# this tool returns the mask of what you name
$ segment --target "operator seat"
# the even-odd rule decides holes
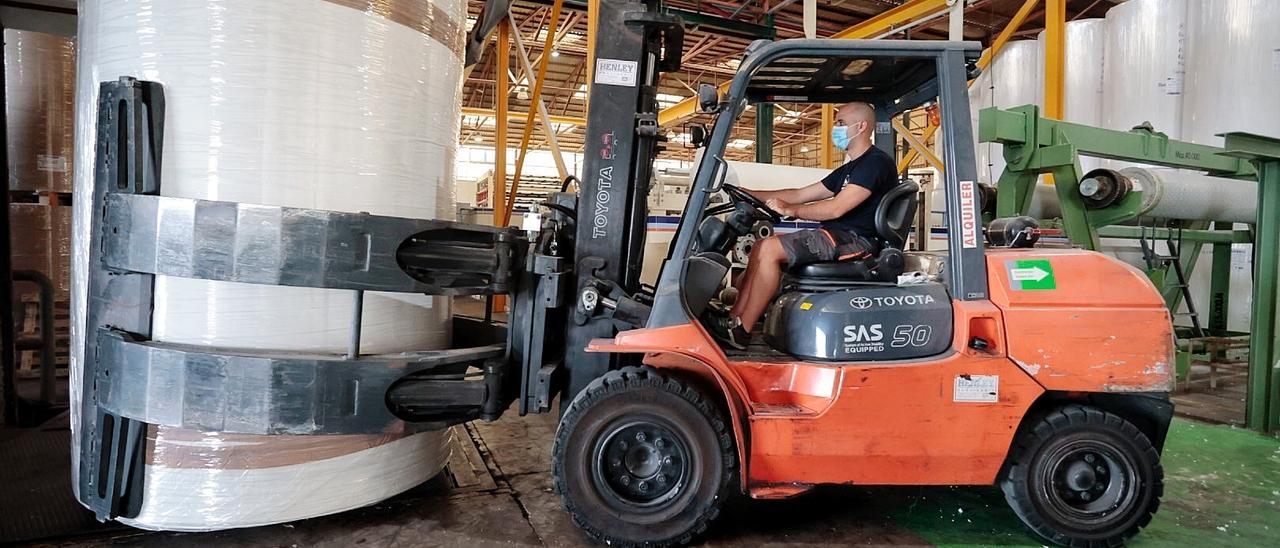
[[[902,252],[917,212],[919,186],[907,178],[883,196],[875,212],[875,224],[880,240],[880,249],[873,251],[874,257],[854,260],[812,263],[791,268],[788,273],[795,281],[804,285],[842,285],[851,282],[877,281],[882,282],[895,281],[905,268],[905,259]]]

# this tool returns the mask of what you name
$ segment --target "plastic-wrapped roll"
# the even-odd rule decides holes
[[[833,171],[828,169],[732,161],[728,161],[728,171],[724,182],[754,190],[775,190],[802,187],[819,181]]]
[[[1128,130],[1144,122],[1150,122],[1154,129],[1176,139],[1182,135],[1180,122],[1184,74],[1183,58],[1186,41],[1186,0],[1129,0],[1110,9],[1106,14],[1107,32],[1104,74],[1103,125],[1109,129]]]
[[[1161,219],[1220,221],[1251,223],[1256,219],[1257,199],[1257,182],[1219,178],[1187,171],[1165,168],[1148,168],[1130,167],[1119,172],[1133,179],[1143,190],[1143,216]]]
[[[1066,24],[1064,71],[1065,78],[1063,96],[1064,104],[1063,121],[1093,126],[1101,126],[1102,119],[1104,55],[1106,43],[1107,23],[1103,18],[1072,21]],[[1083,174],[1102,166],[1103,160],[1097,158],[1081,156],[1080,160]],[[1037,39],[1043,49],[1045,39],[1042,31]]]
[[[1280,136],[1280,34],[1280,3],[1273,0],[1193,0],[1188,4],[1187,77],[1182,107],[1183,139],[1220,147],[1223,141],[1216,134],[1232,131],[1245,131],[1271,136]]]
[[[458,131],[465,4],[459,0],[102,0],[80,2],[80,42],[73,293],[72,394],[78,394],[83,349],[89,203],[83,199],[92,196],[97,83],[129,75],[165,85],[166,111],[161,191],[162,195],[419,218],[448,219],[454,215],[453,170]],[[447,458],[450,443],[445,432],[340,436],[244,436],[155,428],[149,431],[142,513],[128,523],[142,528],[200,530],[249,526],[305,518],[362,506],[399,493],[437,473]],[[228,283],[158,276],[155,282],[152,338],[164,342],[251,349],[343,353],[353,311],[350,291]],[[369,293],[364,300],[362,351],[378,353],[439,348],[448,342],[449,301],[415,295]]]
[[[9,190],[71,192],[75,66],[75,43],[70,38],[29,31],[6,29],[4,33],[5,89],[9,171]]]
[[[990,103],[985,105],[1005,109],[1028,104],[1042,104],[1043,84],[1043,72],[1040,68],[1042,55],[1039,44],[1034,40],[1009,41],[994,58],[987,71],[989,75],[986,83],[975,83],[989,86],[984,92],[983,101]],[[988,151],[978,155],[987,158],[987,165],[978,165],[979,181],[995,183],[1006,166],[1000,145],[987,142]]]
[[[1232,131],[1245,131],[1271,136],[1280,136],[1280,100],[1276,97],[1280,84],[1280,27],[1280,2],[1269,0],[1192,0],[1188,6],[1187,80],[1183,105],[1183,139],[1220,147],[1223,141],[1217,134]],[[1251,244],[1234,244],[1230,288],[1232,299],[1229,310],[1228,328],[1239,331],[1249,331],[1250,310],[1248,299],[1252,293]],[[1191,285],[1198,288],[1195,296],[1203,318],[1208,306],[1209,267],[1198,267]],[[1206,253],[1199,264],[1208,265],[1209,258]]]

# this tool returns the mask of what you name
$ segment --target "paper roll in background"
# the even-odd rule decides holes
[[[453,168],[458,135],[465,4],[460,0],[98,0],[80,4],[75,191],[72,394],[81,386],[89,225],[98,83],[126,76],[163,83],[166,103],[161,195],[429,219],[453,218]],[[250,526],[323,515],[369,504],[403,491],[440,472],[451,446],[445,432],[340,436],[246,436],[154,428],[149,433],[142,514],[126,523],[147,529],[202,530]],[[346,349],[353,302],[349,291],[228,283],[156,276],[152,338],[164,342],[253,349],[341,353]],[[362,351],[379,353],[440,348],[449,343],[449,301],[417,295],[369,293],[364,300]]]

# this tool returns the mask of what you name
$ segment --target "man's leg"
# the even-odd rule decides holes
[[[788,261],[787,255],[778,237],[772,236],[757,243],[750,255],[747,270],[743,277],[745,281],[739,289],[739,298],[731,311],[732,315],[738,317],[744,330],[750,332],[754,325],[761,317],[776,293],[781,280],[782,268]]]

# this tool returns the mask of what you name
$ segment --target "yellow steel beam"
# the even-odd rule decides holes
[[[898,173],[904,173],[919,154],[919,153],[914,145],[906,152],[898,164]],[[920,142],[927,144],[930,138],[932,138],[940,126],[929,124],[926,128],[923,134],[919,138]],[[944,170],[940,160],[938,160],[938,168],[940,172]],[[894,124],[900,124],[895,118]],[[908,138],[908,143],[911,144],[913,142]],[[901,132],[904,130],[897,130]],[[895,128],[899,127],[895,125]]]
[[[550,122],[557,124],[564,124],[582,126],[586,125],[586,119],[582,117],[565,116],[555,115],[549,115],[548,118]],[[496,113],[496,109],[491,109],[472,107],[462,107],[461,114],[465,115],[487,117],[495,117]],[[509,111],[507,116],[518,118],[527,117],[528,113],[526,112]]]
[[[917,136],[908,130],[898,117],[894,117],[891,122],[893,127],[908,144],[912,151],[924,157],[927,163],[936,169],[941,173],[945,173],[945,168],[942,162],[927,146],[927,139],[938,126],[930,126],[926,131],[926,136],[923,138]],[[908,160],[905,156],[899,164],[899,172],[904,171],[906,166],[910,164]]]
[[[821,146],[820,155],[820,165],[825,168],[832,168],[834,148],[831,135],[834,117],[834,105],[830,104],[822,104]]]
[[[592,86],[596,56],[595,51],[598,34],[598,22],[600,14],[600,0],[587,0],[587,48],[585,62],[585,83],[587,92],[584,98],[584,113],[589,111],[590,91]]]
[[[982,55],[977,64],[978,67],[984,69],[991,63],[994,57],[1010,39],[1026,20],[1034,8],[1042,0],[1026,0],[1023,4],[1004,28],[993,41],[991,47]]]
[[[1046,0],[1044,64],[1045,68],[1044,91],[1044,117],[1062,120],[1064,113],[1065,41],[1066,0]]]
[[[497,70],[495,92],[495,161],[494,172],[491,182],[491,189],[494,217],[494,227],[505,227],[498,213],[505,210],[507,198],[506,191],[506,163],[507,141],[510,45],[511,41],[510,18],[506,18],[498,27],[497,46],[495,53],[497,57]],[[491,302],[492,311],[506,311],[506,297],[502,295],[495,295]]]
[[[540,60],[530,97],[534,103],[540,102],[543,85],[546,78],[549,62],[551,57],[550,53],[555,45],[556,31],[558,27],[563,5],[563,0],[555,0],[549,20],[546,25],[546,36],[543,49],[543,54]],[[502,222],[499,226],[508,226],[514,205],[514,198],[518,192],[523,165],[528,151],[528,147],[534,128],[536,109],[529,109],[526,115],[525,122],[522,132],[520,148],[516,160],[511,191],[512,199],[508,201],[505,209],[500,211],[495,208],[495,216],[501,214]]]
[[[877,15],[858,24],[836,33],[830,38],[845,39],[863,39],[876,37],[920,19],[934,16],[948,9],[947,0],[913,0]],[[697,100],[696,96],[683,100],[659,112],[658,119],[659,126],[665,126],[684,118],[691,116],[696,112]],[[719,86],[720,93],[726,94],[732,81],[727,81]]]
[[[935,16],[949,9],[947,0],[914,0],[881,13],[835,34],[830,38],[841,39],[860,39],[871,38],[882,35],[921,19]]]

